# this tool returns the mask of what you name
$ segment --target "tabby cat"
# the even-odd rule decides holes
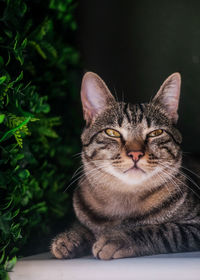
[[[200,209],[199,196],[194,186],[198,187],[194,180],[187,176],[184,171],[189,169],[182,166],[182,152],[180,146],[182,138],[176,127],[178,116],[177,110],[179,101],[181,78],[179,73],[174,73],[166,79],[151,102],[132,105],[124,102],[117,102],[101,78],[94,73],[88,72],[83,76],[81,95],[84,116],[86,126],[82,134],[82,148],[83,175],[79,182],[79,187],[74,191],[73,204],[77,220],[69,230],[60,234],[53,239],[51,246],[51,252],[57,258],[75,258],[91,253],[97,258],[105,260],[165,253],[172,253],[186,251],[195,251],[200,249]]]

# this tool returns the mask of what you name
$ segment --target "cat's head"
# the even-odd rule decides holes
[[[175,126],[178,119],[178,115],[177,111],[179,102],[181,78],[179,73],[174,73],[166,79],[151,102],[147,103],[142,103],[133,105],[129,103],[117,102],[101,78],[93,72],[87,72],[83,78],[81,90],[81,96],[84,118],[87,123],[82,135],[83,151],[82,155],[84,164],[110,174],[129,185],[137,185],[156,176],[166,181],[168,171],[171,175],[179,166],[181,161],[181,149],[180,151],[181,135]]]

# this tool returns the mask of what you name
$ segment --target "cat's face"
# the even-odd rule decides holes
[[[181,153],[180,148],[181,138],[180,134],[174,125],[178,117],[177,112],[180,89],[180,74],[174,74],[167,79],[163,84],[152,102],[139,104],[134,105],[122,102],[117,102],[111,94],[103,81],[95,73],[86,73],[83,79],[81,94],[84,114],[87,124],[82,134],[83,150],[83,161],[85,165],[101,170],[114,176],[125,183],[132,185],[137,185],[151,178],[156,175],[164,180],[167,176],[166,171],[166,166],[168,171],[175,169],[180,162],[181,158]]]

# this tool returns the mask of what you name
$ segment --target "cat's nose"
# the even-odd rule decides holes
[[[142,157],[144,156],[144,152],[142,151],[132,151],[127,154],[127,155],[132,158],[133,161],[136,162]]]

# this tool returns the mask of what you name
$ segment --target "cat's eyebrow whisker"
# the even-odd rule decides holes
[[[119,103],[119,99],[117,93],[115,86],[114,87],[114,92],[115,98],[117,102],[118,103]]]
[[[122,101],[124,104],[124,91],[122,89]]]
[[[123,116],[122,112],[122,108],[120,108],[120,103],[119,98],[117,94],[116,88],[114,86],[114,93],[116,100],[118,104],[118,109],[121,110],[121,113]],[[114,113],[116,117],[117,120],[119,116],[118,117],[118,113],[115,109],[114,112]]]

